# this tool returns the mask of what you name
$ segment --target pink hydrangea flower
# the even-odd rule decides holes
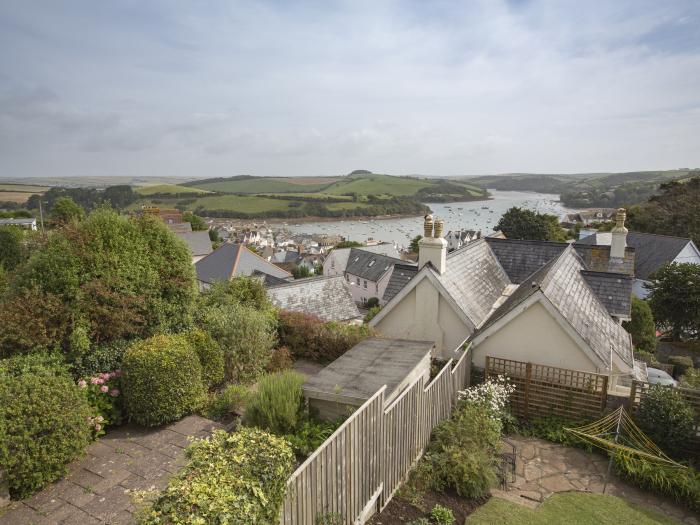
[[[101,385],[100,391],[103,393],[107,393],[109,389],[108,386],[104,385],[102,387]]]
[[[91,384],[95,385],[97,384],[101,384],[100,381],[101,381],[99,377],[92,377],[91,380]]]
[[[121,377],[121,373],[122,374],[120,369],[118,369],[113,372],[113,377]]]
[[[96,419],[96,420],[98,423],[102,423],[104,420],[105,419],[101,416],[98,416]]]
[[[86,388],[87,384],[85,380],[81,379],[82,380],[78,381],[78,386],[81,388]]]
[[[119,396],[120,392],[118,389],[112,389],[110,392],[110,396],[112,397],[116,397]]]

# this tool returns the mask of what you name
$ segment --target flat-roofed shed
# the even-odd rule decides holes
[[[368,338],[358,344],[315,375],[309,378],[302,388],[311,410],[318,412],[318,416],[325,419],[333,419],[346,416],[375,394],[382,386],[386,385],[385,406],[389,404],[407,387],[415,380],[422,376],[426,385],[430,375],[430,358],[435,342],[396,339]]]

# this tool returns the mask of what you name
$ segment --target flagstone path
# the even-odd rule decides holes
[[[184,448],[188,445],[190,437],[205,437],[221,425],[207,419],[193,415],[167,426],[151,429],[130,425],[120,427],[110,432],[88,447],[86,456],[70,465],[68,475],[27,499],[15,502],[0,511],[0,525],[58,525],[133,524],[133,513],[136,509],[132,496],[134,491],[165,489],[168,479],[185,463]]]
[[[585,491],[602,494],[605,476],[608,466],[608,458],[599,454],[589,453],[584,450],[560,445],[537,439],[509,435],[508,439],[516,445],[516,480],[507,491],[497,490],[492,491],[493,495],[534,508],[553,493],[569,491]],[[667,498],[629,485],[612,474],[604,493],[619,497],[633,504],[647,507],[687,525],[700,525],[699,515]]]

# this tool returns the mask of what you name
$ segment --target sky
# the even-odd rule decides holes
[[[361,169],[393,174],[457,175],[517,172],[600,172],[700,167],[700,4],[697,0],[483,1],[225,1],[130,0],[106,1],[6,0],[0,3],[0,177],[97,176],[223,177],[244,174],[270,176],[335,175]]]

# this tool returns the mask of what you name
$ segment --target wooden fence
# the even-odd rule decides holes
[[[679,387],[675,387],[675,391],[679,392],[686,402],[695,411],[695,436],[683,447],[684,451],[695,457],[700,457],[700,389],[696,389]],[[630,411],[634,414],[637,410],[641,402],[646,395],[651,385],[649,383],[638,381],[633,381],[630,394]]]
[[[344,524],[362,523],[377,510],[383,508],[390,500],[414,464],[421,456],[434,427],[449,416],[459,391],[467,387],[470,374],[471,352],[467,349],[456,363],[451,359],[426,388],[422,378],[417,379],[388,406],[384,407],[385,386],[378,391],[349,417],[289,478],[280,521],[280,525],[315,525],[323,516],[330,516]]]
[[[506,375],[516,388],[510,399],[511,409],[517,417],[526,419],[533,417],[552,415],[571,420],[594,419],[601,415],[606,406],[608,377],[600,374],[560,368],[486,356],[485,379],[491,376]]]

